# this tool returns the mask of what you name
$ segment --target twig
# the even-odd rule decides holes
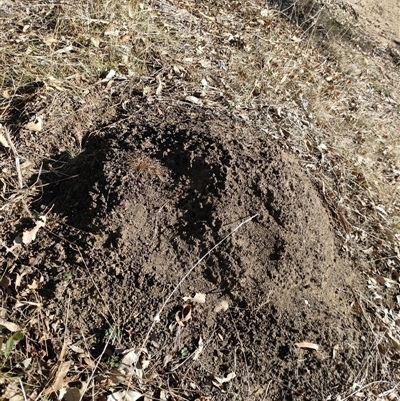
[[[147,333],[142,345],[142,349],[145,349],[146,344],[151,333],[155,325],[159,320],[162,312],[166,306],[169,301],[182,284],[186,279],[199,264],[227,239],[241,227],[259,215],[256,214],[241,223],[234,229],[223,238],[215,245],[194,264],[182,278],[178,283],[172,291],[167,298],[154,318],[151,327]]]
[[[24,401],[28,401],[26,393],[22,382],[21,378],[19,378],[19,381],[21,388],[24,400]]]
[[[14,144],[11,139],[9,132],[9,131],[6,127],[5,130],[5,134],[8,142],[11,148],[15,158],[15,161],[18,177],[19,190],[23,188],[22,175],[20,165],[20,161],[18,153]]]

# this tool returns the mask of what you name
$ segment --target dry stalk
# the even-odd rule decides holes
[[[10,136],[9,130],[5,127],[5,134],[8,142],[12,150],[15,160],[16,168],[18,176],[18,181],[19,189],[22,189],[23,187],[22,176],[20,165],[20,161],[18,153],[14,144]]]

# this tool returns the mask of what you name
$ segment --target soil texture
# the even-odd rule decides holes
[[[126,101],[113,121],[85,134],[81,153],[75,156],[65,153],[52,156],[43,169],[43,194],[34,204],[37,214],[47,214],[46,231],[40,232],[37,240],[6,261],[10,269],[27,272],[27,276],[43,275],[41,293],[50,330],[67,332],[72,342],[82,347],[82,335],[93,356],[98,357],[104,348],[106,337],[110,340],[98,371],[111,369],[109,359],[130,348],[145,348],[149,364],[140,386],[145,391],[152,389],[154,399],[161,398],[161,387],[168,382],[168,391],[179,399],[193,400],[209,396],[214,400],[321,400],[342,393],[356,381],[355,372],[362,369],[362,361],[368,351],[368,335],[361,336],[359,317],[354,310],[354,298],[350,288],[357,286],[357,277],[340,257],[329,214],[316,191],[294,158],[272,144],[266,132],[257,131],[233,117],[186,103],[171,105],[132,98]],[[48,358],[59,353],[62,345],[48,341]],[[182,299],[192,297],[197,293],[205,294],[205,304]],[[233,372],[236,377],[218,386],[215,377],[223,378]],[[153,318],[164,304],[159,323],[152,325]],[[216,247],[211,249],[244,221],[252,217]],[[204,348],[193,360],[200,341]],[[193,265],[208,252],[207,257],[192,270]],[[311,347],[303,342],[319,345],[317,350]],[[178,282],[191,270],[178,288]]]

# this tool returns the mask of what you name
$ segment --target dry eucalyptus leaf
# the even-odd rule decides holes
[[[111,394],[107,396],[107,401],[136,401],[140,398],[143,397],[143,394],[139,392],[132,390],[121,390]]]
[[[14,332],[18,332],[22,330],[20,326],[12,322],[6,321],[5,319],[1,318],[0,319],[0,326],[3,326],[9,330],[9,331]]]
[[[197,360],[202,352],[204,348],[204,346],[202,338],[201,337],[199,338],[198,347],[194,353],[193,358],[193,360]]]
[[[22,235],[22,243],[24,244],[28,244],[35,240],[36,239],[36,235],[40,228],[44,227],[46,223],[46,216],[40,216],[38,220],[37,219],[36,224],[31,230],[25,231]]]
[[[319,349],[319,345],[314,343],[308,342],[300,342],[295,344],[298,348],[305,349],[312,349],[317,351]]]
[[[218,313],[221,312],[226,311],[229,307],[229,305],[227,301],[226,300],[222,300],[214,309],[214,312]]]
[[[111,69],[107,74],[105,78],[101,80],[102,83],[106,83],[110,81],[116,74],[116,71],[113,69]]]
[[[98,38],[92,37],[91,36],[90,40],[94,47],[99,48],[100,44],[100,40]]]
[[[0,144],[4,147],[8,148],[10,147],[7,140],[4,136],[4,135],[0,133]]]
[[[183,326],[186,324],[183,324],[191,319],[192,306],[189,304],[185,304],[183,307],[182,311],[178,311],[176,314],[176,319],[177,323],[181,326]]]
[[[163,363],[164,368],[168,363],[172,361],[173,357],[173,355],[171,354],[167,354],[164,358]]]
[[[29,122],[29,123],[25,125],[25,129],[32,130],[30,131],[40,132],[43,128],[43,118],[40,116],[38,116],[34,122]]]
[[[62,54],[67,53],[73,50],[74,49],[72,45],[69,45],[54,52],[53,54]]]
[[[45,394],[49,394],[58,391],[64,387],[64,380],[68,372],[69,372],[72,361],[66,361],[61,364],[58,369],[54,380],[53,385],[52,385],[45,390]]]
[[[205,303],[205,299],[206,295],[202,293],[196,293],[194,297],[187,297],[189,296],[183,297],[183,299],[185,302],[190,301],[202,304]]]
[[[157,96],[161,94],[163,87],[161,79],[160,78],[158,86],[156,90],[156,94]]]
[[[198,105],[202,105],[202,101],[198,98],[194,96],[188,96],[184,99],[187,101],[194,104]]]
[[[212,383],[217,387],[221,388],[223,384],[230,381],[236,377],[236,376],[235,372],[231,372],[224,378],[215,377],[215,382],[213,379]]]
[[[53,44],[58,42],[58,40],[50,36],[49,36],[44,39],[46,40],[44,40],[46,45],[51,46]]]
[[[23,396],[21,388],[18,380],[12,380],[7,386],[6,388],[3,388],[2,399],[10,401],[23,401],[25,400]]]

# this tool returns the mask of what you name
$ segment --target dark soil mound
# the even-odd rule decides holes
[[[270,144],[266,135],[230,118],[186,105],[167,107],[130,102],[120,120],[87,137],[83,152],[74,159],[64,160],[57,177],[69,177],[47,187],[40,204],[52,207],[52,212],[64,218],[69,225],[54,224],[52,232],[69,241],[48,240],[47,247],[53,246],[53,254],[39,263],[41,270],[47,272],[47,284],[42,293],[52,297],[47,307],[60,320],[68,307],[70,331],[78,339],[83,332],[96,353],[96,341],[111,329],[116,333],[116,346],[123,349],[145,345],[151,356],[149,371],[158,373],[141,385],[145,388],[159,388],[167,385],[184,399],[193,400],[203,395],[213,395],[213,400],[230,399],[236,394],[237,399],[325,399],[344,390],[343,374],[363,355],[355,355],[359,339],[351,313],[351,298],[348,291],[352,276],[338,256],[328,214],[314,189],[295,161]],[[244,225],[217,248],[193,271],[167,305],[158,324],[149,332],[153,317],[179,281],[195,262],[242,221],[256,214],[255,218]],[[182,296],[192,296],[196,293],[206,293],[206,303],[193,305],[192,318],[182,327],[176,323],[175,315],[183,306]],[[224,377],[234,370],[236,378],[225,384],[226,394],[211,383],[214,376]],[[197,348],[200,336],[204,343],[204,349],[197,361],[187,357]],[[295,344],[306,341],[319,344],[319,351],[298,348]],[[230,304],[227,311],[216,313],[215,308],[223,300]],[[65,277],[67,272],[70,280],[50,281],[51,277]]]

